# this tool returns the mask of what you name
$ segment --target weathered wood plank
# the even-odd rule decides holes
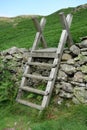
[[[41,33],[41,42],[44,44],[42,44],[44,48],[47,48],[47,44],[45,39],[43,35]]]
[[[42,34],[42,30],[39,24],[37,17],[33,17],[32,15],[32,19],[34,23],[35,27],[37,31],[37,32],[41,32]]]
[[[34,23],[35,27],[37,31],[37,32],[41,32],[41,34],[44,28],[46,23],[46,19],[43,17],[40,22],[40,25],[37,18],[38,17],[32,17],[32,19]]]
[[[42,32],[44,28],[46,23],[46,19],[44,17],[41,19],[40,25]],[[41,41],[44,48],[47,48],[47,44],[43,34],[41,32]]]
[[[46,67],[51,68],[55,66],[52,64],[45,63],[41,62],[43,63],[37,62],[29,62],[26,64],[30,65],[42,67]]]
[[[26,101],[25,100],[17,99],[17,103],[18,102],[25,105],[29,106],[33,108],[35,108],[39,110],[43,110],[43,108],[39,105]]]
[[[68,14],[66,18],[67,23],[69,28],[70,28],[72,21],[73,15],[72,14]]]
[[[31,58],[32,57],[35,57],[42,58],[40,57],[45,58],[55,58],[56,54],[57,53],[44,53],[40,52],[42,53],[38,52],[40,53],[37,52],[35,53],[30,53]]]
[[[47,48],[47,44],[43,35],[42,32],[44,28],[46,23],[46,19],[44,18],[42,18],[40,24],[39,23],[37,18],[36,17],[32,17],[32,19],[36,28],[37,31],[40,32],[40,37],[41,35],[40,39],[44,48]],[[39,39],[38,42],[39,44]]]
[[[63,12],[61,12],[60,14],[59,12],[60,19],[64,30],[65,29],[66,29],[68,33],[67,42],[68,40],[68,47],[70,47],[73,43],[73,42],[69,28],[71,24],[72,18],[72,16],[70,15],[68,15],[67,20]]]
[[[36,93],[42,95],[48,95],[49,93],[44,91],[33,88],[32,88],[28,86],[23,86],[25,87],[21,87],[20,89],[30,92]]]
[[[53,79],[49,77],[47,77],[41,76],[29,74],[23,74],[24,77],[37,79],[40,80],[44,80],[49,81]]]
[[[40,41],[41,37],[41,33],[39,32],[37,32],[35,38],[31,52],[36,49]]]
[[[50,53],[56,53],[57,49],[58,48],[46,48],[44,49],[34,50],[31,52],[37,52]]]
[[[42,105],[41,105],[44,109],[47,105],[48,106],[52,92],[53,88],[54,88],[54,84],[56,79],[56,77],[59,67],[62,55],[64,46],[66,42],[68,34],[66,30],[63,30],[61,36],[59,43],[58,49],[57,50],[57,54],[60,54],[60,57],[54,59],[54,64],[57,63],[57,66],[54,68],[52,68],[49,78],[50,76],[51,78],[54,77],[53,80],[54,81],[48,81],[46,89],[47,92],[48,90],[49,95],[48,96],[44,96],[43,98]]]

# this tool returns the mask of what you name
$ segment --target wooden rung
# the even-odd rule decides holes
[[[29,54],[30,57],[41,58],[55,58],[56,57],[56,53],[51,53],[47,52],[49,53],[41,52],[36,53],[38,52],[33,52]]]
[[[23,74],[24,77],[37,79],[39,80],[43,80],[50,81],[54,79],[49,77],[40,76],[29,74]]]
[[[44,91],[33,88],[26,86],[23,87],[20,87],[20,89],[31,92],[39,94],[46,96],[50,93]]]
[[[38,52],[47,53],[56,53],[57,49],[58,48],[47,48],[43,49],[35,50],[31,51],[34,52],[40,53]]]
[[[22,104],[35,108],[40,110],[44,110],[42,109],[44,108],[39,105],[26,101],[21,99],[17,99],[16,101]]]
[[[56,66],[52,64],[43,63],[35,62],[34,62],[29,62],[26,64],[31,65],[44,67],[48,67],[51,68]]]

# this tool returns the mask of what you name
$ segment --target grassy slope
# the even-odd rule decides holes
[[[68,108],[63,104],[63,105],[59,107],[57,106],[50,105],[49,108],[39,115],[39,112],[37,110],[33,109],[30,108],[19,104],[16,104],[12,106],[7,106],[6,108],[5,104],[3,108],[0,108],[0,130],[4,130],[4,128],[16,128],[16,130],[29,130],[29,128],[32,128],[32,130],[86,130],[87,128],[87,106],[85,105],[72,106]]]
[[[9,105],[5,106],[5,104],[3,105],[0,104],[0,130],[3,130],[3,128],[12,127],[14,127],[16,124],[16,130],[28,130],[28,129],[31,125],[32,129],[33,130],[86,130],[87,128],[87,106],[83,105],[69,108],[68,110],[65,106],[65,105],[60,107],[53,105],[53,103],[52,102],[48,109],[43,112],[39,117],[38,115],[38,111],[16,103],[13,103],[13,105]],[[4,21],[0,21],[0,50],[2,50],[8,48],[12,46],[24,47],[28,48],[31,47],[34,39],[35,33],[36,32],[33,25],[32,20],[31,22],[30,18],[17,18],[12,21],[11,19],[11,22]],[[49,46],[57,46],[61,32],[61,25],[59,21],[58,12],[55,13],[49,16],[47,16],[47,23],[44,32],[45,37],[47,42]],[[71,31],[73,38],[74,41],[77,42],[79,41],[79,37],[84,36],[87,34],[87,9],[83,9],[78,12],[72,14],[74,15],[74,16],[72,24]],[[73,10],[70,8],[65,10],[60,10],[65,12],[65,14],[69,13]],[[14,25],[17,24],[16,26]]]
[[[11,19],[11,21],[0,21],[0,50],[2,50],[13,46],[24,47],[28,48],[32,46],[34,39],[36,31],[33,24],[31,19],[30,18],[22,18],[21,17],[17,18]],[[79,41],[79,37],[84,36],[87,34],[87,9],[82,9],[79,11],[75,13],[71,10],[73,10],[72,8],[68,8],[68,9],[59,10],[65,12],[65,14],[70,13],[72,13],[74,17],[73,18],[72,26],[71,27],[71,31],[74,42],[78,42]],[[57,46],[57,44],[59,40],[61,34],[61,30],[62,30],[58,15],[59,11],[53,14],[46,17],[47,21],[46,26],[44,32],[45,37],[48,45],[51,46]]]

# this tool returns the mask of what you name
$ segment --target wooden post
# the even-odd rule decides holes
[[[73,42],[70,31],[69,29],[72,21],[72,15],[70,14],[68,14],[66,18],[63,12],[59,13],[59,14],[62,25],[63,29],[67,30],[68,35],[67,39],[68,45],[69,48],[73,43]]]
[[[50,76],[49,77],[54,79],[52,81],[48,81],[47,85],[46,90],[49,94],[50,95],[44,96],[42,103],[42,107],[43,109],[47,106],[48,106],[50,100],[51,94],[52,96],[52,91],[54,87],[54,82],[55,84],[56,77],[59,67],[62,55],[65,43],[66,43],[67,37],[68,35],[67,30],[63,30],[61,35],[57,50],[56,52],[57,56],[58,57],[55,57],[53,64],[57,64],[57,66],[56,67],[51,69]]]
[[[40,23],[38,22],[38,19],[36,17],[32,17],[32,20],[33,20],[34,24],[38,34],[39,33],[39,36],[37,37],[37,33],[35,39],[37,42],[35,43],[36,44],[35,46],[38,46],[38,44],[41,41],[42,44],[44,48],[47,48],[47,45],[44,37],[43,32],[46,23],[46,19],[44,18],[41,19]],[[36,39],[37,39],[37,40]],[[34,42],[35,42],[35,41]]]

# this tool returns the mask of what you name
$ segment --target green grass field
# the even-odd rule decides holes
[[[0,101],[0,125],[0,130],[4,130],[6,128],[14,128],[17,130],[29,130],[29,126],[32,130],[86,130],[87,128],[87,106],[85,105],[77,105],[79,106],[72,105],[68,108],[65,104],[67,103],[65,103],[60,106],[54,104],[53,101],[54,97],[51,98],[51,102],[48,108],[45,109],[40,115],[38,110],[32,109],[28,107],[22,105],[15,102],[14,93],[11,88],[10,86],[13,95],[11,95],[12,101],[7,96],[6,99],[8,98],[8,101]],[[16,46],[22,48],[22,47],[26,48],[30,48],[32,46],[34,39],[36,31],[32,21],[30,17],[25,18],[21,17],[15,17],[17,18],[12,18],[8,20],[0,20],[0,51],[4,50],[13,46]],[[71,13],[73,14],[73,19],[71,27],[71,32],[73,39],[74,43],[79,42],[80,42],[80,37],[85,36],[87,35],[87,9],[81,9],[80,11],[74,12],[73,13],[73,8],[69,8],[67,9],[63,9],[52,14],[48,16],[46,16],[47,21],[46,26],[44,30],[44,35],[46,40],[49,47],[54,46],[55,48],[58,44],[62,29],[58,14],[62,11],[66,14]],[[4,95],[8,93],[7,92],[6,89],[7,89],[6,85],[11,86],[12,82],[9,81],[11,75],[6,71],[2,73],[5,77],[5,80],[1,81],[0,80],[0,84],[3,84],[3,88],[5,91]],[[1,100],[2,95],[0,95],[0,100]],[[1,61],[0,59],[0,63],[1,65]],[[40,21],[40,16],[39,19]]]
[[[9,48],[13,46],[22,47],[28,48],[32,46],[36,32],[34,25],[30,17],[28,18],[16,17],[18,18],[12,18],[9,20],[0,20],[0,50],[3,50]],[[83,36],[87,35],[87,9],[81,9],[81,10],[77,12],[73,12],[73,8],[67,8],[69,9],[64,9],[54,13],[48,16],[46,16],[47,22],[44,30],[44,34],[46,41],[49,47],[50,46],[54,46],[54,47],[58,45],[58,44],[62,29],[58,14],[63,11],[65,14],[72,13],[73,15],[73,19],[71,27],[71,32],[74,42],[79,42],[80,40],[79,38]]]
[[[15,103],[14,105],[10,105],[8,106],[4,105],[4,106],[0,108],[0,130],[4,130],[4,128],[15,128],[17,130],[29,130],[30,127],[33,130],[86,130],[87,128],[87,106],[85,105],[79,105],[75,106],[75,105],[68,108],[63,104],[63,105],[59,107],[57,106],[52,105],[52,104],[45,110],[44,110],[40,115],[38,110],[32,109],[28,107],[18,104]]]

